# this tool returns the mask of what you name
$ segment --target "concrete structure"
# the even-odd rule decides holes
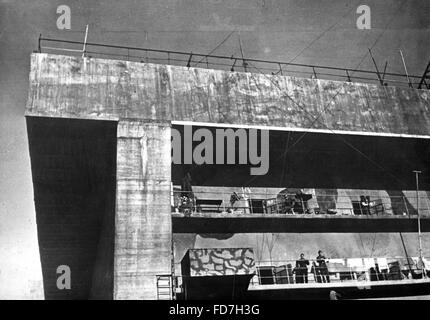
[[[114,299],[125,299],[129,298],[144,299],[156,299],[156,274],[167,274],[171,272],[171,249],[172,233],[170,211],[170,184],[171,179],[170,138],[170,126],[165,123],[149,123],[142,121],[120,121],[118,125],[117,158],[117,169],[116,176],[117,182],[115,228],[114,292]]]
[[[430,144],[430,91],[361,84],[233,72],[110,60],[82,58],[36,53],[31,56],[30,88],[26,114],[30,148],[40,249],[46,298],[156,299],[155,274],[170,274],[188,249],[196,247],[250,247],[267,233],[282,242],[268,255],[283,258],[286,252],[296,258],[296,253],[306,248],[315,249],[322,245],[333,246],[332,256],[349,256],[357,254],[358,235],[354,232],[353,219],[348,222],[348,234],[309,234],[305,241],[293,232],[289,240],[283,230],[266,228],[257,236],[245,232],[256,232],[261,230],[228,230],[228,234],[217,229],[199,232],[197,223],[184,234],[175,235],[171,217],[171,183],[178,185],[185,171],[191,171],[197,185],[235,187],[246,186],[279,188],[288,186],[317,189],[321,199],[327,193],[352,200],[364,191],[387,195],[390,203],[393,195],[403,194],[409,203],[405,205],[413,211],[415,182],[411,170],[424,170],[429,166]],[[270,155],[271,163],[269,174],[259,177],[250,177],[246,166],[172,166],[170,156],[170,131],[172,126],[180,127],[186,124],[211,128],[215,125],[222,126],[268,129],[271,133]],[[58,290],[55,285],[57,265],[70,265],[72,272],[72,290]],[[380,248],[398,255],[404,254],[395,233],[377,235]],[[287,158],[278,157],[288,144],[301,141]],[[353,148],[372,154],[373,163],[358,153]],[[264,258],[268,253],[254,247],[257,259]],[[415,235],[409,235],[408,250],[415,247]],[[428,193],[421,192],[422,209],[428,202]],[[423,181],[422,190],[430,190],[430,181]],[[288,159],[289,167],[286,174],[280,174]],[[416,211],[398,219],[413,219]],[[411,231],[413,223],[408,221],[404,231]],[[374,163],[382,163],[387,172],[378,167]],[[377,226],[373,231],[385,231]]]

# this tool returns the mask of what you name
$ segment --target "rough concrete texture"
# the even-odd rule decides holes
[[[192,249],[188,250],[182,260],[182,274],[188,276],[195,277],[233,275],[238,275],[251,274],[255,273],[255,265],[253,249],[251,248],[224,248],[222,249],[214,248],[208,249]]]
[[[127,118],[177,120],[275,126],[295,128],[315,128],[386,133],[430,135],[430,92],[425,90],[407,89],[364,84],[234,72],[100,59],[83,59],[75,57],[35,53],[31,56],[30,89],[26,115],[102,119],[116,119]],[[313,122],[318,117],[319,121]]]
[[[171,170],[170,147],[170,126],[163,123],[147,123],[140,121],[120,121],[118,125],[117,158],[117,185],[115,231],[114,278],[114,299],[157,299],[156,275],[171,273],[171,241],[170,190]]]
[[[114,269],[114,299],[156,299],[156,274],[170,274],[172,229],[170,213],[171,151],[169,120],[177,120],[233,124],[259,125],[303,129],[313,128],[374,133],[412,134],[418,137],[430,135],[429,91],[362,84],[202,69],[98,59],[82,59],[74,57],[43,54],[32,54],[29,97],[26,116],[107,120],[119,120],[117,147],[117,179]],[[175,235],[175,260],[178,264],[188,248],[229,247],[253,247],[256,260],[275,260],[296,259],[301,251],[309,257],[314,257],[318,249],[325,250],[329,257],[401,256],[405,254],[399,234],[272,234],[233,234],[207,235],[187,234]],[[416,234],[405,235],[408,255],[416,255]],[[354,197],[347,188],[336,194],[343,199]],[[327,190],[317,197],[319,202],[325,199],[324,193],[337,191]],[[426,233],[423,240],[425,248],[430,241]],[[387,191],[374,191],[386,196]],[[320,122],[313,122],[317,116]],[[153,121],[166,121],[161,124]]]

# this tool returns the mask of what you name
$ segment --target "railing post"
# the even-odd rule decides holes
[[[265,189],[265,201],[263,205],[264,205],[263,208],[263,213],[267,214],[267,210],[268,212],[267,207],[267,186]]]
[[[351,82],[351,78],[347,69],[345,69],[347,76],[347,77],[348,80],[346,81]]]
[[[318,79],[317,76],[314,66],[312,66],[313,74],[315,79]]]
[[[426,278],[426,274],[424,265],[423,256],[422,251],[423,253],[422,244],[421,223],[421,218],[419,208],[419,186],[418,177],[421,172],[421,171],[414,170],[415,175],[416,179],[416,189],[417,209],[418,230],[418,234],[419,254],[419,262],[421,265],[422,278]]]
[[[38,40],[38,52],[41,53],[41,45],[42,35],[40,32]]]
[[[191,51],[187,64],[187,67],[190,68],[191,64],[191,60],[193,55]]]
[[[87,39],[88,33],[88,25],[86,25],[85,35],[84,40],[82,54],[82,58],[86,57],[85,56],[86,50]]]
[[[376,63],[375,59],[374,59],[370,48],[368,48],[368,50],[374,65],[376,70],[376,73],[378,80],[382,86],[384,85],[384,81],[382,79]]]
[[[406,211],[407,214],[410,219],[410,214],[408,209],[407,204],[405,200],[405,198],[403,195],[402,198]]]
[[[234,58],[234,63],[233,64],[230,70],[232,72],[234,72],[234,67],[236,63],[237,60],[238,59],[233,57],[232,55],[231,59],[233,59]]]
[[[223,211],[226,212],[228,211],[226,211],[225,200],[225,195],[224,188],[221,190],[223,190],[222,193],[222,197]]]
[[[413,86],[409,77],[409,76],[406,65],[405,60],[403,55],[402,50],[399,50],[403,64],[405,72],[405,73],[409,87],[412,88],[413,88]]]

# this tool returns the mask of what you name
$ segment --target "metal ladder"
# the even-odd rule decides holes
[[[173,300],[172,287],[172,276],[170,275],[158,275],[156,276],[157,288],[157,300]]]

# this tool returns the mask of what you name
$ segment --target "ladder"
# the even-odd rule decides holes
[[[170,275],[158,275],[156,276],[157,282],[157,300],[173,300],[172,287],[172,276]]]

